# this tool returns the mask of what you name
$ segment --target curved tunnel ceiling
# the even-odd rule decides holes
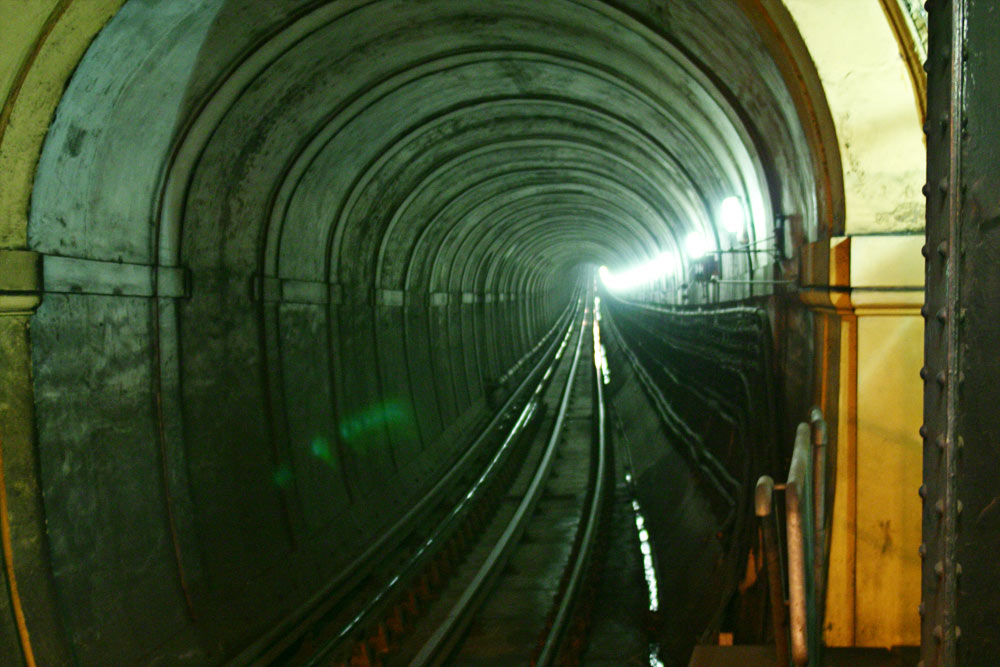
[[[677,247],[677,239],[695,228],[714,236],[716,209],[723,198],[734,194],[748,201],[762,235],[773,210],[765,174],[749,132],[737,119],[748,111],[733,109],[722,92],[668,39],[602,2],[548,3],[444,3],[341,2],[324,5],[282,24],[249,8],[207,3],[187,14],[181,7],[146,9],[128,3],[83,63],[100,71],[80,73],[103,83],[102,100],[71,93],[58,114],[76,133],[93,122],[117,88],[101,152],[132,178],[148,176],[151,190],[164,189],[156,245],[160,264],[181,265],[207,247],[224,246],[225,266],[244,269],[251,260],[267,275],[389,289],[420,285],[444,291],[476,290],[469,277],[443,276],[434,262],[415,271],[401,265],[435,256],[464,234],[453,228],[479,223],[464,201],[501,211],[535,187],[535,210],[565,207],[573,187],[591,200],[580,220],[598,223],[586,233],[555,237],[555,247],[589,238],[607,251],[579,259],[620,266]],[[44,164],[36,187],[34,218],[68,217],[41,205],[47,186]],[[135,202],[113,202],[131,214],[148,205],[150,190],[135,188]],[[138,64],[122,41],[152,45]],[[166,177],[133,169],[139,163],[170,166]],[[149,96],[169,112],[149,125]],[[44,223],[31,225],[37,244],[45,247]],[[118,242],[122,260],[137,253]],[[243,42],[243,58],[226,62],[234,54]],[[731,25],[720,39],[734,42]],[[566,268],[542,265],[543,274]],[[146,146],[135,156],[135,138]]]
[[[129,1],[99,35],[76,70],[47,137],[33,191],[28,240],[36,251],[94,261],[92,281],[107,262],[150,267],[156,299],[109,289],[46,297],[31,326],[41,472],[56,580],[64,610],[75,609],[93,580],[108,604],[90,616],[66,611],[68,633],[83,663],[103,660],[102,632],[118,641],[111,655],[141,658],[150,645],[129,637],[129,612],[153,599],[163,645],[193,618],[208,619],[224,655],[309,595],[454,456],[489,384],[532,347],[564,308],[585,264],[627,267],[681,247],[685,234],[700,229],[720,248],[733,243],[716,221],[721,200],[734,194],[748,202],[757,240],[771,235],[774,215],[794,213],[802,224],[798,237],[816,236],[822,180],[812,172],[816,159],[778,67],[743,10],[729,0],[667,4],[586,0],[261,2],[212,0]],[[99,517],[125,504],[130,508],[127,532]],[[723,268],[738,276],[745,259],[729,255]],[[167,280],[177,266],[188,275],[184,289]]]

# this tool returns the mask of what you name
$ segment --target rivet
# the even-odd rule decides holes
[[[927,245],[928,244],[924,244],[921,249],[921,253],[926,259],[929,255],[929,249]]]
[[[963,504],[961,500],[956,501],[956,511],[957,515],[961,515],[963,510]]]
[[[939,449],[943,450],[946,446],[947,443],[945,434],[940,434],[935,441]]]
[[[927,183],[925,183],[922,187],[922,193],[925,198],[929,196],[929,187]]]
[[[956,641],[960,639],[962,634],[960,626],[955,625],[955,637]]]
[[[928,316],[929,312],[928,308],[926,304],[925,304],[921,307],[920,312],[921,315],[925,320]]]
[[[926,557],[927,551],[927,547],[925,543],[921,543],[918,548],[918,553],[922,559],[923,558]]]
[[[920,369],[920,377],[921,379],[926,381],[929,373],[929,369],[925,366]]]
[[[939,499],[935,504],[935,509],[938,515],[944,515],[944,504],[943,499]]]
[[[956,564],[955,568],[956,574],[956,576],[961,576],[963,572],[963,570],[961,564]]]
[[[948,251],[948,246],[946,241],[942,241],[937,247],[938,254],[943,257],[947,257]]]
[[[939,186],[939,190],[943,193],[947,193],[949,189],[949,183],[947,178],[940,181]]]
[[[947,312],[944,308],[938,311],[936,316],[937,320],[943,324],[947,322]]]
[[[926,439],[928,432],[926,425],[922,425],[919,430],[919,434],[921,438]]]
[[[929,121],[925,121],[922,128],[925,135],[929,133]]]
[[[940,642],[943,638],[943,628],[939,625],[933,629],[933,635],[936,640]]]
[[[938,384],[942,386],[946,385],[947,376],[943,370],[937,373],[936,378]]]
[[[921,617],[925,615],[926,608],[924,603],[922,601],[918,606],[918,612]]]
[[[918,494],[920,498],[925,499],[927,495],[927,489],[926,484],[922,484],[919,488],[918,490]]]
[[[964,448],[965,444],[964,437],[960,435],[957,438],[957,449],[961,452]]]

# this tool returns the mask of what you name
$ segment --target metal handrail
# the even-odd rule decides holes
[[[776,648],[776,667],[788,667],[789,661],[788,633],[786,623],[786,614],[780,558],[775,518],[773,511],[773,496],[775,486],[772,477],[762,476],[757,482],[755,490],[755,513],[759,520],[763,535],[766,568]]]
[[[811,568],[813,540],[807,537],[811,535],[812,504],[810,500],[811,491],[811,430],[809,424],[798,425],[786,489],[786,531],[787,535],[790,627],[792,659],[795,665],[808,665],[810,657],[810,609],[813,605],[812,578],[807,576],[807,571]]]
[[[814,407],[810,412],[810,422],[798,425],[787,482],[784,486],[777,487],[769,476],[759,478],[755,491],[755,512],[761,522],[777,653],[777,666],[788,665],[788,639],[784,626],[785,617],[779,549],[773,519],[773,493],[776,487],[786,491],[786,527],[788,558],[788,601],[790,621],[791,657],[795,665],[819,664],[822,660],[820,634],[823,623],[835,473],[828,463],[830,447],[826,423],[820,410]]]
[[[835,448],[829,440],[827,424],[820,409],[815,407],[810,412],[810,424],[812,435],[813,451],[814,499],[813,497],[815,529],[814,564],[817,627],[822,628],[825,615],[826,584],[828,575],[832,520],[836,475]]]

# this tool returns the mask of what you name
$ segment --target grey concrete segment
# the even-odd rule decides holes
[[[156,267],[147,265],[99,261],[50,255],[42,255],[43,290],[49,293],[69,293],[138,296],[184,297],[190,295],[190,280],[188,272],[182,267]]]
[[[358,554],[456,458],[486,406],[485,393],[555,321],[588,263],[625,266],[677,247],[691,228],[714,229],[716,203],[733,192],[758,201],[768,214],[792,210],[815,221],[819,179],[796,103],[754,27],[731,0],[692,2],[568,0],[344,0],[336,2],[238,0],[129,0],[91,46],[64,93],[38,165],[29,223],[30,249],[46,255],[45,300],[31,323],[40,474],[53,576],[68,639],[80,664],[131,662],[221,663],[296,609]]]

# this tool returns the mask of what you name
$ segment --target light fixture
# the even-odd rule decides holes
[[[703,233],[696,231],[692,231],[685,239],[685,244],[688,254],[694,259],[702,258],[709,250],[709,245]]]
[[[746,213],[743,205],[741,201],[738,197],[732,196],[723,200],[720,207],[720,215],[721,221],[726,230],[735,235],[741,235],[745,232],[746,224]]]

